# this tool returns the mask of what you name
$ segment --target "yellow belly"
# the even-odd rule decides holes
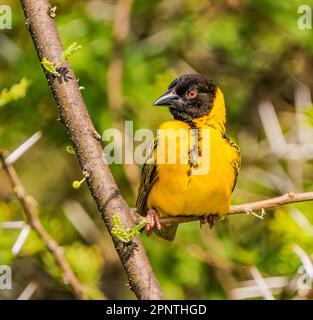
[[[155,208],[161,216],[194,215],[203,215],[214,214],[225,215],[229,211],[232,189],[235,177],[235,172],[232,163],[232,158],[234,154],[229,145],[225,141],[217,130],[213,129],[210,132],[210,165],[209,170],[206,174],[198,175],[190,174],[190,164],[157,164],[158,175],[158,179],[153,186],[148,197],[148,208]],[[176,152],[180,152],[178,146]]]

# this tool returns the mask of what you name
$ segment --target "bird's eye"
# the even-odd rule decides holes
[[[196,98],[198,94],[199,93],[195,90],[191,90],[187,92],[187,98],[192,99]]]

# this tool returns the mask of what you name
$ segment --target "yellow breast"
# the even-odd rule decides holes
[[[217,130],[210,128],[210,144],[209,148],[210,158],[208,172],[200,166],[199,170],[204,170],[204,174],[197,174],[197,168],[189,164],[179,163],[181,144],[187,143],[183,140],[176,144],[175,152],[178,162],[177,164],[170,164],[166,163],[157,165],[158,175],[158,179],[151,190],[148,199],[148,208],[155,208],[161,216],[174,215],[201,215],[215,213],[222,215],[228,212],[235,173],[232,164],[232,158],[234,155],[231,148],[225,141]],[[165,123],[172,129],[178,123]],[[171,147],[167,139],[166,147]],[[157,147],[162,149],[162,144]],[[187,139],[189,145],[191,139]],[[180,129],[185,125],[182,123]]]

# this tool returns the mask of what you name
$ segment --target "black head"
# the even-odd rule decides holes
[[[201,74],[185,74],[174,80],[169,86],[168,91],[163,94],[160,98],[155,101],[154,106],[168,106],[175,119],[187,122],[192,122],[193,119],[209,114],[212,108],[217,88],[215,84],[205,76]]]

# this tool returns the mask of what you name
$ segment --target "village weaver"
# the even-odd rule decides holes
[[[160,225],[159,217],[194,216],[199,216],[202,223],[208,222],[211,228],[218,218],[227,214],[230,208],[232,192],[235,186],[240,166],[240,152],[238,146],[226,136],[226,111],[224,99],[222,92],[214,83],[205,76],[200,74],[187,74],[179,77],[170,84],[167,91],[153,104],[157,106],[168,106],[174,120],[163,123],[159,128],[166,131],[165,139],[156,138],[150,153],[142,169],[141,180],[136,205],[139,215],[146,216],[147,222],[146,228],[149,235],[154,230],[158,235],[168,240],[174,240],[178,224]],[[201,129],[209,129],[210,134],[209,147],[209,170],[202,174],[193,174],[192,169],[196,170],[199,164],[191,160],[191,151],[193,144],[197,145],[199,157],[204,149],[204,141]],[[165,147],[165,154],[173,150],[179,159],[182,143],[188,143],[188,162],[159,163],[157,155],[158,148]],[[175,145],[169,143],[171,136],[176,134],[181,129],[188,131],[197,130],[198,134],[196,139],[192,139],[192,134],[178,141],[174,137]]]

